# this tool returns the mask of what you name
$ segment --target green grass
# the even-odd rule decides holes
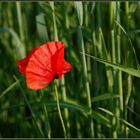
[[[139,123],[140,119],[140,74],[139,65],[140,59],[139,55],[140,51],[140,38],[139,34],[140,30],[140,6],[139,2],[0,2],[0,138],[10,137],[15,138],[42,138],[44,137],[49,138],[64,137],[73,138],[140,138],[140,127]],[[38,91],[30,90],[26,84],[25,77],[19,73],[16,61],[26,56],[32,48],[36,47],[48,41],[59,41],[65,42],[65,57],[73,66],[72,71],[63,76],[57,83],[57,91],[53,82],[43,89]]]

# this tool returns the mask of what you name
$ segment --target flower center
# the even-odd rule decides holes
[[[58,79],[58,75],[56,74],[54,78],[54,79]]]

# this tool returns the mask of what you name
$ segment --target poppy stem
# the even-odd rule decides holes
[[[58,94],[56,82],[54,85],[56,98],[57,104],[58,112],[61,122],[64,134],[64,137],[67,138],[66,131],[66,130],[62,116],[60,108],[60,106]]]
[[[51,132],[50,125],[48,112],[47,107],[43,98],[45,98],[43,90],[40,90],[41,94],[41,99],[43,100],[41,100],[43,104],[43,108],[45,116],[45,131],[49,139],[50,137],[51,139]]]

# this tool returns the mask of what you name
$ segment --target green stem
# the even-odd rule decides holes
[[[23,27],[23,18],[21,9],[21,5],[20,1],[18,1],[16,2],[17,14],[18,21],[19,31],[21,44],[20,45],[20,53],[21,57],[25,57],[26,53],[25,48],[25,37],[24,33],[25,25]]]
[[[24,29],[22,18],[21,10],[21,6],[20,1],[18,1],[16,2],[17,12],[18,20],[19,26],[19,30],[21,41],[24,42],[24,33],[23,29]]]
[[[111,35],[112,45],[111,43],[112,49],[112,62],[115,63],[116,63],[116,59],[115,46],[114,34],[114,30],[111,30]],[[116,130],[118,126],[117,123],[117,121],[115,117],[114,116],[112,120],[113,130],[114,128],[113,133],[113,138],[117,138],[117,130]],[[116,96],[117,92],[117,79],[116,78],[117,72],[114,68],[113,72],[113,76],[114,82],[113,80],[114,85],[113,92]],[[116,116],[118,108],[117,107],[117,101],[116,103],[113,99],[112,102],[112,109]]]
[[[92,113],[92,105],[91,100],[90,89],[89,82],[87,78],[88,78],[87,70],[87,66],[86,59],[85,55],[82,55],[82,59],[83,67],[84,71],[83,69],[84,74],[85,86],[85,88],[87,96],[87,100],[88,106],[90,110],[90,116]],[[84,43],[83,38],[81,26],[79,26],[78,29],[78,34],[79,40],[78,38],[80,50],[84,53],[85,53]],[[92,118],[90,118],[90,125],[91,137],[94,137],[94,126]]]
[[[50,6],[51,6],[53,11],[52,15],[53,17],[53,21],[54,35],[54,40],[57,41],[59,40],[57,27],[56,20],[55,11],[54,2],[50,2]],[[64,76],[63,76],[60,81],[60,83],[62,87],[62,95],[63,101],[64,101],[68,100],[66,98],[66,92],[65,81]],[[69,124],[68,118],[69,114],[68,116],[68,110],[66,109],[64,109],[64,117],[66,121],[66,125],[68,132],[67,130],[67,135],[70,136],[70,132],[69,134],[70,130],[69,132],[70,126],[70,122]],[[66,27],[69,27],[68,18],[66,13],[65,16],[66,20],[65,18],[66,21]],[[66,8],[63,9],[66,10]],[[67,11],[64,12],[67,13]]]
[[[61,122],[64,134],[64,137],[67,138],[66,131],[64,123],[61,112],[60,107],[58,93],[56,84],[54,84],[55,92],[56,99],[57,103],[58,112]]]
[[[56,22],[55,11],[54,6],[54,2],[49,2],[53,12],[52,11],[53,21],[54,35],[54,40],[57,41],[58,41],[58,34]]]
[[[68,10],[68,6],[66,1],[64,4],[64,10],[65,24],[65,30],[68,34],[68,35],[67,38],[68,36],[68,41],[72,39],[69,38],[69,23]],[[65,109],[64,110],[64,117],[66,122],[67,136],[70,137],[70,128],[69,113],[67,108]],[[66,91],[65,80],[64,76],[63,75],[61,80],[62,90],[62,95],[63,101],[67,101]]]
[[[127,122],[128,118],[128,113],[127,109],[129,100],[130,100],[132,88],[133,84],[132,86],[132,76],[130,75],[128,75],[127,80],[127,93],[124,104],[125,106],[125,108],[124,117]],[[128,25],[129,21],[128,17],[129,13],[129,3],[128,0],[125,4],[125,12],[126,18],[125,23],[127,23],[126,26],[126,31],[129,32],[129,23]],[[125,132],[127,138],[128,136],[127,129],[126,125],[124,129],[125,129]],[[125,41],[126,47],[128,44],[127,40],[126,39]],[[129,60],[132,59],[130,56]]]
[[[120,110],[122,114],[123,111],[123,92],[122,77],[122,73],[120,70],[118,73],[118,85],[120,97]],[[117,44],[117,52],[118,56],[117,54],[117,61],[119,62],[116,62],[120,64],[121,62],[121,45],[120,32],[120,28],[117,28],[117,39],[116,37],[117,41],[116,40]],[[117,20],[120,24],[120,19],[119,12],[117,12]],[[117,2],[117,5],[120,10],[120,2]]]
[[[114,7],[113,9],[114,5],[114,2],[110,2],[109,5],[109,9],[110,19],[109,24],[110,22],[110,27],[112,30],[113,26],[114,14]]]
[[[118,95],[120,96],[119,105],[119,115],[117,115],[121,117],[119,118],[123,118],[124,109],[123,94],[123,86],[122,75],[122,71],[119,70],[118,73],[118,78],[117,76],[118,80]],[[116,39],[116,43],[117,47],[116,45],[117,51],[117,63],[121,64],[121,43],[120,32],[120,28],[118,27],[116,27],[117,36]],[[116,7],[117,5],[116,10],[117,8],[116,15],[116,20],[120,23],[121,23],[120,16],[120,11],[119,13],[120,9],[120,2],[117,2]],[[120,131],[121,133],[124,138],[125,133],[124,130],[124,124],[120,122],[120,127],[119,125]]]
[[[96,52],[97,56],[99,52],[100,59],[101,58],[105,57],[103,55],[103,46],[101,37],[102,23],[102,11],[101,4],[99,1],[96,5],[97,9],[97,19],[94,20],[97,20],[97,31],[96,29],[97,33],[96,31],[97,36],[97,40],[98,44],[97,42],[95,50],[96,49],[97,51]],[[102,79],[103,75],[103,66],[99,64],[99,66],[97,63],[97,69],[98,73],[97,77],[98,75],[97,82],[98,82],[97,95],[101,94],[99,92],[99,91],[102,92],[104,91],[104,84]],[[102,131],[101,128],[101,124],[97,124],[97,127],[94,127],[98,130],[95,130],[99,132]],[[100,133],[97,133],[97,137],[101,137]],[[97,102],[97,106],[100,106],[99,102],[98,104]]]
[[[109,4],[110,10],[110,22],[111,36],[111,40],[112,56],[112,62],[115,63],[116,63],[116,53],[117,49],[116,51],[115,40],[115,35],[114,31],[115,32],[113,27],[114,27],[115,12],[114,14],[115,3],[114,2],[110,2],[110,6]],[[116,96],[118,93],[118,79],[117,74],[118,76],[118,70],[114,69],[113,72],[113,86],[114,84],[113,90],[113,92]],[[118,121],[114,116],[112,120],[113,132],[113,138],[117,138],[118,136],[117,131],[119,126],[119,122]],[[118,104],[119,105],[118,101],[114,100],[112,100],[112,110],[117,117],[119,113],[119,108]]]
[[[42,90],[41,91],[41,97],[43,101],[42,102],[45,116],[45,131],[47,134],[48,138],[51,138],[51,132],[49,120],[47,108],[45,103],[43,99],[44,99],[44,94]]]
[[[67,134],[68,137],[70,137],[70,125],[69,121],[68,117],[69,119],[69,114],[68,109],[64,109],[64,118],[66,122]],[[67,100],[66,91],[65,84],[65,80],[63,75],[61,80],[62,92],[62,98],[65,103]]]

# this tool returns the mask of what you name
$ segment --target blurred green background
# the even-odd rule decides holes
[[[66,129],[66,133],[68,138],[129,138],[136,138],[140,137],[140,83],[139,79],[140,75],[139,66],[140,56],[139,58],[140,48],[140,2],[20,2],[16,2],[0,2],[0,137],[22,138],[27,137],[31,138],[40,137],[52,138],[57,137],[64,137],[64,133],[62,127],[57,108],[54,86],[53,82],[42,90],[34,91],[27,88],[25,77],[19,73],[16,61],[24,57],[30,52],[32,48],[39,46],[48,41],[63,41],[65,44],[65,58],[73,65],[73,69],[59,80],[57,89],[59,96],[61,111]],[[90,56],[79,53],[81,52],[90,54]]]

